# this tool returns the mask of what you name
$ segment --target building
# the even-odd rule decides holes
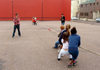
[[[79,17],[79,13],[78,15],[79,9],[79,5],[84,2],[86,2],[86,0],[71,0],[71,17]]]
[[[0,0],[0,20],[12,20],[12,19],[15,15],[16,11],[17,12],[22,20],[31,20],[33,16],[34,17],[37,17],[39,21],[40,20],[60,20],[61,15],[63,12],[64,16],[65,14],[66,20],[70,20],[71,18],[71,0]]]
[[[100,16],[100,0],[87,0],[83,2],[82,1],[79,7],[79,17],[81,18],[94,19],[99,18]]]
[[[76,17],[77,15],[79,4],[79,0],[71,0],[71,17]]]

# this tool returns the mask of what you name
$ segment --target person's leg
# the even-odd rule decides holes
[[[61,24],[64,25],[66,23],[64,22]]]
[[[60,24],[63,25],[63,23]]]
[[[20,25],[17,25],[18,33],[19,36],[21,36],[20,29]]]
[[[72,60],[72,56],[73,55],[69,54],[69,60]]]
[[[78,53],[79,55],[78,51],[74,53],[72,58],[73,62],[73,66],[75,66],[77,57],[78,57]]]
[[[69,55],[69,59],[72,60],[72,56],[68,51],[67,49],[66,54],[67,55]]]
[[[61,57],[63,53],[63,49],[61,49],[58,55],[58,61],[62,60],[61,59]]]
[[[36,21],[35,24],[36,25],[37,25]]]
[[[14,28],[12,37],[16,36],[15,35],[16,29],[16,25],[14,25]]]
[[[63,22],[63,25],[65,25],[65,22]]]
[[[35,21],[34,24],[35,26]]]
[[[54,48],[58,48],[59,42],[58,40],[55,44]]]
[[[37,21],[36,24],[37,26]]]
[[[76,51],[72,54],[72,59],[75,61],[77,58],[79,53],[80,52]]]
[[[76,62],[75,60],[77,59],[79,52],[77,51],[73,51],[75,52],[69,53],[72,55],[72,59],[68,66],[69,66],[69,67],[73,65],[74,66]]]
[[[65,50],[63,53],[63,55],[68,55],[70,60],[72,60],[72,56],[73,55],[69,54],[68,50]]]
[[[61,49],[60,54],[59,52],[58,58],[61,58],[61,56],[68,55],[69,54],[67,50],[66,52],[64,49]]]

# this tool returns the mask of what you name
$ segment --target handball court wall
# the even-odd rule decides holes
[[[33,16],[34,17],[37,17],[39,21],[40,20],[60,20],[61,15],[63,12],[64,16],[65,14],[66,20],[70,21],[71,17],[71,0],[0,0],[0,20],[12,20],[12,19],[15,15],[15,13],[18,13],[20,18],[22,19],[20,20],[31,20]]]

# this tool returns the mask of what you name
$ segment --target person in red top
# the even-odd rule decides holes
[[[20,18],[18,17],[18,13],[16,13],[16,15],[13,20],[14,22],[14,28],[12,37],[16,36],[15,35],[16,29],[18,30],[18,35],[21,36],[20,29]]]
[[[36,17],[33,17],[32,19],[32,23],[35,25],[37,25],[36,21]]]

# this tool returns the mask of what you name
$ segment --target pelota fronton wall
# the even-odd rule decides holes
[[[37,17],[39,21],[40,20],[60,20],[61,13],[63,13],[68,21],[71,19],[71,0],[0,0],[0,20],[12,20],[12,19],[17,11],[17,13],[18,13],[22,21],[23,20],[31,20],[33,16],[34,17]]]

